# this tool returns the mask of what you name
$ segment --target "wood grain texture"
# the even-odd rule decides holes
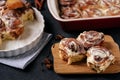
[[[63,74],[95,74],[97,73],[93,70],[92,70],[88,67],[87,66],[86,61],[79,62],[75,64],[70,65],[66,64],[68,63],[64,61],[59,58],[58,51],[58,47],[59,43],[55,43],[51,48],[54,60],[54,69],[56,73]],[[120,72],[120,54],[119,47],[114,41],[112,37],[108,35],[105,35],[105,40],[103,44],[103,46],[104,46],[110,50],[113,54],[114,55],[116,60],[114,64],[110,65],[104,72],[98,74],[107,74],[116,73]]]

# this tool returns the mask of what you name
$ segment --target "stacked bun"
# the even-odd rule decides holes
[[[74,38],[65,38],[60,41],[59,46],[59,55],[62,60],[67,61],[68,64],[73,64],[71,63],[82,61],[84,59],[86,59],[87,66],[92,69],[96,71],[98,73],[105,71],[110,65],[114,63],[115,59],[114,55],[110,51],[105,47],[101,45],[104,44],[104,33],[91,30],[92,31],[85,31],[82,33],[80,33],[76,39]]]

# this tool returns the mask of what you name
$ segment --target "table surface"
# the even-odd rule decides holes
[[[67,32],[63,31],[60,25],[52,16],[49,11],[47,6],[46,1],[45,2],[41,10],[42,15],[43,14],[45,21],[45,32],[52,33],[53,35],[53,37],[44,48],[35,60],[27,66],[24,70],[18,69],[1,64],[0,65],[0,80],[119,80],[120,78],[120,73],[114,74],[79,74],[63,75],[57,74],[53,71],[55,70],[50,70],[45,67],[46,66],[42,64],[45,58],[48,57],[53,60],[53,58],[51,52],[51,45],[56,42],[55,37],[58,34],[60,34],[66,37],[76,37],[80,32],[84,32],[82,30],[78,32]],[[120,28],[114,28],[116,29],[112,28],[114,29],[105,29],[99,30],[97,31],[101,31],[106,34],[111,35],[117,44],[118,43],[120,46],[120,38],[119,34],[120,36],[119,30]]]

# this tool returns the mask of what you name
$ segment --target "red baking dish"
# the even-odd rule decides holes
[[[53,17],[59,22],[60,22],[61,26],[63,29],[63,30],[68,31],[78,31],[83,30],[98,29],[112,28],[115,27],[113,28],[118,27],[120,26],[120,15],[114,16],[107,16],[92,18],[85,18],[71,19],[63,19],[59,16],[59,12],[60,12],[58,7],[58,3],[57,1],[59,0],[47,0],[47,2],[48,8]]]

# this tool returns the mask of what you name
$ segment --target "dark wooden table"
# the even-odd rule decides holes
[[[30,64],[23,70],[18,69],[1,64],[0,65],[0,80],[119,80],[120,78],[120,73],[114,74],[100,74],[102,75],[98,74],[80,74],[74,75],[76,74],[70,75],[63,75],[57,74],[53,71],[55,70],[50,70],[46,68],[44,64],[42,64],[45,58],[48,57],[53,60],[53,58],[51,52],[51,45],[56,42],[54,38],[57,34],[60,34],[66,37],[76,37],[80,32],[84,32],[82,30],[78,32],[66,32],[62,30],[60,25],[52,16],[49,11],[47,7],[46,0],[45,3],[43,7],[42,8],[41,13],[43,14],[45,21],[45,32],[52,33],[53,35],[53,37],[49,42],[44,48],[35,60]],[[120,45],[120,35],[119,30],[120,28],[114,28],[116,29],[112,28],[114,29],[107,29],[97,30],[100,31],[104,32],[104,33],[112,36],[116,42],[117,43]],[[119,25],[118,27],[120,27]]]

